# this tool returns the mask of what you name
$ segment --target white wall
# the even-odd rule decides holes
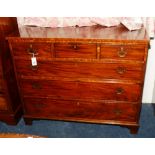
[[[147,64],[145,79],[144,86],[143,95],[142,102],[145,103],[155,103],[155,39],[150,41],[151,49],[149,50]]]

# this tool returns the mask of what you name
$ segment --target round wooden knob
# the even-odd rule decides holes
[[[119,109],[115,109],[114,112],[117,116],[118,115],[122,114],[122,111]]]
[[[122,67],[118,67],[116,70],[117,73],[120,74],[124,74],[126,72],[126,68]]]
[[[121,58],[125,57],[127,54],[127,53],[122,46],[121,48],[118,52],[118,56]]]
[[[116,89],[116,94],[118,95],[123,94],[124,90],[125,89],[119,88]]]

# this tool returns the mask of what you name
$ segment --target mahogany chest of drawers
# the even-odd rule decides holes
[[[28,27],[20,27],[19,32],[13,34],[7,38],[9,43],[10,48],[15,70],[24,110],[24,119],[26,124],[31,124],[33,119],[44,119],[61,120],[109,124],[122,125],[130,128],[131,133],[135,133],[138,131],[141,106],[141,102],[145,72],[149,41],[145,29],[141,29],[136,31],[128,31],[125,27],[121,26],[109,28],[105,28],[98,26],[86,27],[50,28]]]

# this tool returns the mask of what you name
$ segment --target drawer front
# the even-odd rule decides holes
[[[37,63],[38,63],[37,67],[32,67],[30,59],[29,61],[25,61],[20,59],[15,61],[16,68],[19,75],[28,76],[36,76],[40,77],[45,75],[49,77],[58,77],[77,78],[90,78],[119,79],[120,79],[141,80],[143,76],[143,66],[142,64],[138,64],[116,63],[96,63],[68,62],[60,62],[54,61],[56,62],[42,61],[38,60]]]
[[[96,44],[88,44],[72,43],[55,43],[54,47],[55,55],[56,58],[96,58]]]
[[[130,121],[136,121],[137,111],[137,104],[116,103],[107,103],[109,104],[104,103],[90,102],[86,102],[70,100],[55,100],[48,98],[40,99],[36,98],[25,98],[24,100],[25,114],[34,116],[52,118],[60,118],[58,119],[69,118],[75,119],[77,118],[81,119],[106,120],[116,120],[121,121],[125,120]]]
[[[7,110],[7,104],[4,96],[2,95],[0,95],[0,110]]]
[[[77,99],[83,99],[110,100],[127,101],[131,101],[135,102],[140,100],[141,88],[138,84],[109,83],[89,82],[83,82],[63,81],[59,81],[55,80],[51,81],[44,81],[38,80],[40,81],[34,80],[21,80],[20,83],[21,86],[21,90],[24,96],[30,96],[51,97],[58,98]]]
[[[26,42],[22,43],[24,42],[21,42],[17,43],[13,43],[11,44],[12,46],[13,55],[16,56],[21,57],[25,57],[23,58],[28,57],[30,58],[34,55],[33,54],[37,57],[47,58],[51,58],[52,54],[51,53],[51,44],[49,43],[36,43]]]
[[[130,45],[132,46],[126,45],[122,46],[112,45],[101,45],[101,59],[113,59],[128,60],[137,60],[142,61],[144,60],[145,52],[145,47],[143,46],[138,46]]]

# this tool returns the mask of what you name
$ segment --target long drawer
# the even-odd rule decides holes
[[[108,100],[127,101],[131,101],[135,102],[140,100],[141,88],[142,87],[138,84],[128,83],[130,84],[123,83],[119,83],[115,82],[115,83],[94,82],[86,82],[72,81],[52,80],[27,80],[21,79],[20,81],[21,91],[24,96],[45,97],[63,98],[72,99],[89,99]]]
[[[31,60],[16,59],[15,62],[18,74],[22,76],[35,76],[42,77],[40,76],[56,77],[60,77],[79,78],[90,78],[119,79],[120,79],[141,80],[143,76],[143,64],[139,63],[126,63],[122,62],[116,63],[110,63],[85,62],[78,62],[58,61],[48,61],[38,60],[37,62],[37,66],[32,66],[31,64]]]
[[[103,120],[128,121],[136,121],[137,109],[138,104],[130,104],[118,102],[116,103],[106,103],[92,102],[88,102],[69,100],[55,100],[48,98],[24,98],[24,103],[25,115],[28,115],[36,117],[49,118],[58,118],[63,120],[63,118],[67,118],[78,119],[76,118],[82,119],[99,120]]]

